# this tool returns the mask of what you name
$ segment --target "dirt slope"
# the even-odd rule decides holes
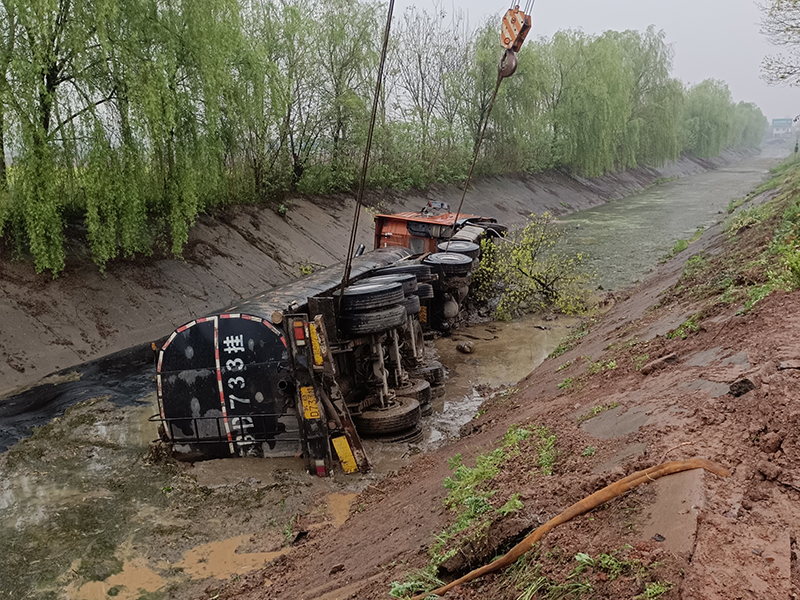
[[[524,508],[485,531],[442,566],[457,574],[489,561],[531,529],[593,491],[636,470],[665,461],[700,456],[722,464],[732,471],[726,480],[697,471],[674,476],[642,488],[556,530],[545,539],[534,562],[447,594],[448,598],[514,599],[541,578],[549,585],[592,585],[591,598],[735,599],[796,597],[800,590],[797,537],[800,520],[800,404],[800,293],[775,292],[745,315],[736,315],[741,306],[706,303],[676,289],[688,259],[702,251],[708,256],[725,256],[733,250],[718,229],[666,264],[626,298],[619,298],[573,349],[542,364],[513,391],[490,400],[462,439],[438,452],[426,455],[393,477],[371,487],[355,501],[348,522],[339,529],[310,529],[305,541],[269,567],[223,589],[222,598],[360,600],[388,598],[389,584],[428,564],[435,535],[454,524],[454,512],[443,508],[444,478],[452,474],[447,458],[462,453],[464,464],[472,466],[476,455],[497,449],[512,424],[547,426],[556,436],[557,458],[552,476],[545,476],[525,451],[507,463],[494,480],[494,509],[517,492]],[[616,575],[600,566],[575,574],[578,552],[597,558],[606,553],[627,561]],[[739,241],[745,249],[764,242],[764,233],[743,231]],[[698,324],[666,338],[702,308],[706,309]]]
[[[184,260],[144,259],[116,262],[101,276],[80,244],[71,244],[65,273],[55,281],[48,275],[35,275],[31,263],[11,261],[9,249],[0,246],[0,394],[37,381],[48,374],[121,349],[159,339],[186,321],[301,276],[301,269],[331,265],[344,257],[352,218],[352,199],[347,196],[293,199],[285,219],[268,207],[232,207],[215,215],[202,215],[192,230]],[[659,178],[680,177],[735,162],[749,152],[728,152],[713,160],[683,159],[659,169],[637,169],[592,180],[573,179],[557,172],[535,175],[485,179],[477,182],[466,200],[464,211],[496,217],[502,222],[514,224],[533,212],[561,214],[589,207],[639,191]],[[421,192],[397,193],[372,193],[367,201],[381,211],[419,210],[429,200],[444,200],[456,207],[462,194],[458,187],[441,185]],[[371,213],[365,210],[360,217],[360,243],[373,247]]]

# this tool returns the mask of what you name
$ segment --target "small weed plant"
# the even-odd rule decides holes
[[[560,356],[575,347],[579,341],[589,333],[590,327],[594,321],[592,318],[591,322],[585,321],[576,329],[571,332],[556,348],[549,356],[549,358],[556,358]]]
[[[635,597],[634,600],[652,600],[660,597],[672,589],[673,585],[671,582],[655,582],[647,584],[645,591],[641,594]]]
[[[700,314],[689,317],[683,324],[682,324],[677,328],[667,333],[666,336],[669,339],[686,339],[693,333],[699,331],[699,324]]]
[[[619,403],[614,402],[607,405],[599,405],[592,408],[586,413],[577,418],[577,423],[579,424],[591,419],[605,411],[613,409],[618,407]]]

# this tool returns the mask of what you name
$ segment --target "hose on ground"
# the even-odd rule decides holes
[[[469,573],[457,580],[438,589],[414,597],[410,600],[424,600],[432,595],[442,596],[449,590],[483,576],[509,567],[530,550],[547,533],[556,527],[613,499],[642,484],[654,481],[662,477],[689,470],[702,469],[722,477],[729,477],[729,471],[722,466],[701,458],[695,458],[682,461],[675,461],[652,467],[632,474],[594,493],[573,505],[534,531],[502,557]]]

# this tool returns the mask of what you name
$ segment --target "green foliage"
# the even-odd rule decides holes
[[[671,590],[674,585],[670,582],[652,582],[647,584],[645,591],[641,594],[636,596],[633,600],[650,600],[658,598]]]
[[[523,445],[535,449],[537,466],[545,476],[551,474],[557,455],[555,447],[556,437],[545,427],[531,428],[515,425],[508,429],[499,447],[490,452],[478,455],[474,467],[464,466],[462,455],[456,455],[447,461],[453,474],[445,479],[443,485],[449,492],[443,504],[457,515],[452,525],[435,536],[435,542],[429,547],[430,561],[425,568],[408,574],[403,582],[393,582],[390,594],[398,598],[433,589],[441,584],[436,577],[440,566],[457,553],[462,544],[479,538],[484,535],[493,521],[503,518],[524,508],[518,493],[511,494],[503,504],[496,508],[492,501],[499,491],[491,488],[491,483],[505,462],[521,455]]]
[[[588,446],[583,450],[582,455],[584,457],[590,457],[595,455],[596,453],[596,448],[592,446]]]
[[[618,407],[620,405],[617,403],[611,403],[607,405],[599,405],[592,408],[586,413],[577,418],[577,423],[579,424],[583,422],[593,418],[601,413]]]
[[[198,214],[231,203],[266,203],[285,217],[289,194],[346,192],[354,189],[362,160],[385,6],[375,0],[285,1],[187,0],[178,3],[108,0],[4,0],[0,5],[0,234],[18,253],[31,255],[39,272],[61,273],[65,263],[66,232],[81,232],[99,269],[118,258],[160,252],[180,256]],[[672,52],[663,33],[651,27],[644,32],[608,32],[598,35],[562,30],[549,39],[530,40],[520,53],[518,72],[501,87],[477,164],[477,175],[493,175],[561,168],[586,177],[640,165],[658,166],[688,150],[707,157],[729,146],[758,144],[767,122],[755,105],[732,102],[725,84],[708,80],[688,90],[671,76]],[[470,28],[464,13],[409,7],[395,23],[367,183],[372,188],[405,189],[464,180],[495,85],[499,49],[494,16]],[[558,256],[548,236],[537,250],[537,227],[521,231],[516,250],[499,248],[497,259],[507,268],[499,280],[484,272],[486,291],[496,283],[507,289],[497,314],[506,318],[521,310],[520,304],[550,305],[569,313],[583,308],[581,257]]]
[[[691,333],[697,332],[699,329],[699,323],[700,315],[697,314],[690,317],[682,324],[677,328],[671,331],[666,334],[667,339],[687,339]]]
[[[441,587],[445,584],[436,575],[436,570],[429,567],[423,569],[419,569],[406,574],[402,583],[395,581],[390,584],[390,590],[389,594],[391,598],[406,598]],[[432,595],[432,599],[438,598]]]
[[[577,329],[573,330],[556,348],[549,356],[548,358],[556,358],[560,356],[575,347],[579,341],[589,333],[591,323],[584,320]]]
[[[571,389],[575,381],[575,378],[567,378],[560,382],[557,387],[563,390],[567,390],[567,391]]]
[[[764,204],[750,208],[743,209],[728,221],[725,226],[726,232],[735,233],[744,228],[751,227],[764,221],[772,215],[772,210],[769,204]]]
[[[617,364],[616,360],[612,359],[605,361],[599,361],[593,362],[589,356],[582,357],[587,361],[588,365],[588,371],[590,374],[594,374],[602,372],[608,370],[613,370],[617,368]]]
[[[678,239],[672,248],[670,256],[675,256],[680,253],[684,251],[689,248],[689,244],[688,240]]]
[[[498,319],[508,320],[531,308],[542,309],[550,307],[570,315],[585,310],[588,297],[588,284],[592,278],[583,268],[585,256],[579,253],[574,256],[567,255],[562,249],[563,230],[555,226],[551,215],[545,214],[541,216],[532,215],[525,227],[510,231],[505,238],[498,240],[485,240],[482,244],[483,251],[481,263],[474,276],[476,298],[479,302],[491,300],[496,301],[495,314]]]

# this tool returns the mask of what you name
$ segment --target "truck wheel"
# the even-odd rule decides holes
[[[431,385],[426,379],[411,379],[406,385],[400,388],[394,388],[396,395],[400,397],[408,397],[416,399],[421,405],[430,401],[431,397]]]
[[[417,280],[415,275],[411,273],[397,273],[393,274],[382,274],[369,277],[359,281],[356,285],[378,283],[391,283],[398,282],[402,285],[404,294],[407,296],[415,292],[418,286]]]
[[[404,297],[402,284],[398,282],[380,282],[378,283],[361,283],[345,288],[341,304],[341,312],[354,312],[382,308],[400,303]]]
[[[407,315],[405,306],[397,304],[384,308],[366,312],[354,312],[342,314],[339,319],[339,326],[344,334],[357,335],[380,333],[402,326],[406,323]]]
[[[478,257],[480,253],[480,245],[464,240],[452,240],[448,242],[442,242],[437,245],[438,252],[445,252],[463,254],[473,259]]]
[[[417,369],[414,371],[413,375],[419,378],[422,378],[434,385],[444,382],[445,378],[445,368],[439,363],[435,363],[430,366]]]
[[[439,266],[445,275],[465,276],[470,273],[472,266],[472,259],[465,255],[452,252],[439,252],[428,256],[424,260],[426,263]]]
[[[407,397],[398,397],[386,408],[374,407],[363,412],[359,415],[353,415],[353,421],[359,433],[366,436],[387,434],[411,429],[417,425],[421,416],[420,406],[417,400]]]
[[[413,293],[421,300],[432,299],[435,297],[434,288],[431,284],[425,283],[419,283],[417,290]]]
[[[421,307],[420,298],[417,296],[412,294],[412,295],[406,297],[401,303],[406,309],[406,313],[409,315],[415,315],[419,313]]]
[[[417,263],[408,263],[410,264],[391,266],[377,270],[376,273],[382,275],[386,274],[409,273],[415,275],[417,278],[418,282],[429,281],[433,278],[431,269],[428,265]]]

